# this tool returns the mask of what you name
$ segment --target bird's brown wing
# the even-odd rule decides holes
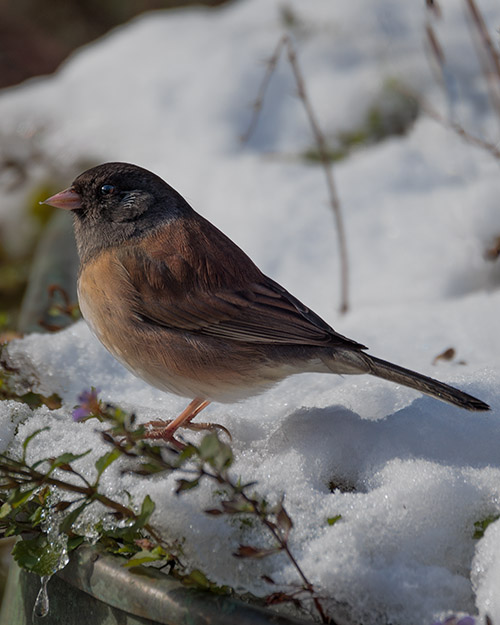
[[[277,283],[263,274],[242,250],[215,228],[200,218],[197,231],[194,223],[184,232],[180,227],[162,229],[161,235],[148,237],[139,245],[119,250],[117,255],[128,284],[129,292],[133,293],[133,315],[144,322],[164,327],[227,340],[266,344],[309,345],[313,346],[340,345],[357,349],[365,349],[362,345],[335,332],[330,326]]]

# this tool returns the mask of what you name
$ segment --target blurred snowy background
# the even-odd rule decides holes
[[[274,500],[285,493],[285,505],[295,524],[290,540],[295,555],[335,616],[336,602],[342,602],[351,623],[425,625],[454,612],[488,616],[500,625],[500,521],[491,522],[481,539],[474,538],[475,523],[500,515],[500,329],[500,182],[498,153],[500,81],[465,1],[441,0],[439,13],[423,1],[361,0],[335,4],[328,0],[240,0],[215,9],[194,8],[145,14],[76,52],[53,74],[0,92],[0,243],[3,256],[28,263],[41,227],[52,216],[36,212],[36,201],[65,186],[87,166],[110,160],[129,161],[153,170],[176,188],[199,211],[235,240],[262,268],[344,334],[369,346],[371,353],[449,382],[492,404],[491,414],[471,414],[376,379],[307,375],[285,381],[270,392],[237,405],[208,407],[205,418],[225,425],[232,432],[236,475],[257,480],[259,492]],[[104,398],[136,411],[142,419],[175,417],[186,401],[151,389],[115,363],[80,322],[57,334],[31,334],[8,345],[9,362],[43,394],[59,393],[63,407],[34,409],[8,401],[0,402],[0,445],[15,452],[30,431],[49,425],[30,448],[32,456],[94,449],[84,461],[90,467],[104,448],[94,422],[72,423],[70,412],[81,390],[98,385]],[[177,499],[174,480],[139,482],[120,476],[118,468],[107,476],[106,488],[117,496],[125,489],[138,496],[147,488],[158,507],[153,520],[169,537],[185,539],[184,552],[213,581],[261,596],[269,592],[263,573],[284,585],[296,583],[294,570],[279,556],[248,564],[232,557],[246,530],[201,512],[214,503],[208,488]],[[254,134],[242,144],[270,55],[285,32],[292,37],[308,93],[328,144],[345,222],[350,273],[350,310],[339,315],[339,260],[336,233],[323,171],[290,65],[283,54],[274,71]],[[494,46],[498,51],[500,9],[496,0],[477,2]],[[50,258],[72,239],[69,234],[62,243],[42,247]],[[457,127],[489,145],[472,145]],[[331,527],[326,520],[340,514],[343,518]],[[448,359],[435,357],[451,348]]]

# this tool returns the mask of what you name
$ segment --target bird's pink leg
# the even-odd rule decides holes
[[[190,421],[198,415],[203,409],[209,405],[210,401],[200,398],[195,398],[190,403],[181,413],[177,418],[171,421],[153,421],[145,424],[153,427],[147,432],[145,438],[156,439],[162,439],[180,445],[173,437],[174,433],[181,427],[189,427]],[[191,429],[211,429],[209,424],[197,424],[195,428],[194,423]]]
[[[210,401],[199,398],[195,398],[190,403],[181,413],[178,417],[166,425],[164,429],[164,433],[162,437],[166,440],[170,439],[178,428],[187,424],[200,413],[203,409],[209,405]]]

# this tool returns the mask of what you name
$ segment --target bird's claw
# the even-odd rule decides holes
[[[185,445],[176,439],[174,437],[174,432],[170,431],[168,426],[173,420],[159,420],[157,421],[150,421],[145,424],[146,430],[144,438],[154,440],[163,440],[171,443],[180,449],[184,449]],[[198,423],[186,422],[179,427],[195,431],[201,431],[205,430],[210,431],[217,431],[222,432],[227,435],[228,439],[232,442],[232,438],[231,434],[227,428],[217,423],[205,423],[207,422]]]

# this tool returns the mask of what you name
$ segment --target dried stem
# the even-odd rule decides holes
[[[470,144],[483,149],[496,159],[500,159],[500,148],[498,144],[494,144],[472,134],[457,122],[452,122],[447,119],[438,111],[422,98],[420,98],[413,93],[401,87],[397,87],[398,91],[407,97],[417,100],[419,108],[435,121],[445,128],[454,132]]]
[[[437,61],[439,66],[442,68],[445,61],[444,53],[437,37],[435,33],[434,29],[430,23],[427,23],[425,28],[428,41],[434,56]]]
[[[440,19],[442,16],[442,14],[440,6],[437,0],[426,0],[426,6],[429,11],[433,13],[436,18]]]
[[[106,507],[120,514],[124,517],[133,520],[137,520],[138,516],[134,511],[127,507],[99,492],[95,486],[88,485],[82,486],[52,477],[35,469],[4,456],[2,461],[0,461],[0,473],[3,479],[12,480],[13,483],[1,484],[0,489],[11,489],[22,483],[40,486],[47,485],[56,487],[62,491],[75,493],[82,495],[89,501],[97,501]],[[161,537],[157,530],[149,524],[145,524],[144,528],[158,544],[169,549],[171,548]],[[88,484],[84,477],[74,471],[70,471],[78,476]]]
[[[484,49],[488,52],[488,56],[497,76],[497,79],[500,80],[500,57],[499,53],[494,46],[488,31],[484,20],[474,0],[465,0],[474,22],[475,23],[482,40]]]
[[[230,464],[227,459],[232,456],[231,451],[229,457],[223,450],[229,448],[218,440],[216,434],[209,435],[215,438],[225,460],[220,467],[216,461],[211,461],[203,456],[201,449],[189,444],[184,452],[169,446],[168,450],[180,460],[173,463],[165,459],[163,455],[157,453],[158,449],[137,438],[136,432],[130,431],[127,426],[123,426],[112,434],[106,433],[104,439],[131,458],[148,459],[151,467],[155,467],[153,472],[162,471],[182,470],[184,474],[192,475],[195,479],[189,482],[188,490],[197,485],[202,477],[207,478],[227,487],[231,493],[233,499],[229,498],[226,502],[229,506],[220,510],[210,510],[211,514],[234,514],[238,512],[254,514],[273,536],[278,545],[278,549],[284,552],[297,572],[303,584],[303,589],[310,597],[323,623],[335,625],[334,620],[328,617],[316,593],[313,585],[309,580],[294,556],[288,544],[288,533],[292,526],[292,522],[280,503],[279,509],[280,513],[275,512],[276,516],[282,515],[283,523],[275,523],[265,504],[257,498],[247,495],[245,490],[251,487],[253,483],[242,485],[232,480],[227,469]],[[185,466],[182,454],[188,452],[186,458],[198,457],[197,466],[192,467]],[[179,483],[178,494],[184,490],[182,484],[186,485],[186,480],[181,479]],[[242,510],[239,505],[242,499],[247,505]]]
[[[0,490],[13,493],[2,503],[11,503],[0,525],[8,531],[30,529],[20,514],[23,505],[32,501],[40,490],[50,492],[48,487],[78,495],[78,501],[60,501],[54,509],[65,510],[82,501],[63,521],[72,527],[77,517],[88,505],[98,502],[119,516],[134,521],[133,529],[146,531],[150,536],[176,563],[180,564],[178,557],[172,554],[172,548],[147,521],[155,506],[150,499],[147,508],[145,498],[139,515],[130,508],[100,492],[98,488],[102,473],[117,459],[124,456],[135,461],[128,471],[144,476],[175,472],[191,475],[194,479],[178,478],[177,494],[198,486],[202,478],[207,478],[226,488],[226,495],[221,501],[221,508],[206,510],[208,514],[238,514],[253,515],[272,535],[275,544],[269,549],[240,545],[237,557],[262,557],[282,551],[296,571],[301,581],[300,589],[293,594],[279,593],[281,601],[294,601],[300,605],[299,593],[305,593],[315,607],[322,623],[335,625],[334,620],[328,617],[314,588],[293,554],[288,541],[293,524],[281,501],[272,507],[258,494],[248,495],[247,491],[254,486],[253,482],[243,484],[229,476],[229,469],[233,461],[232,449],[213,433],[205,436],[199,447],[188,443],[182,450],[170,445],[163,447],[153,446],[144,440],[144,426],[133,428],[135,417],[99,400],[94,394],[86,393],[86,401],[92,400],[94,409],[101,420],[111,424],[111,429],[101,433],[103,440],[115,448],[94,462],[98,474],[93,484],[72,467],[72,463],[85,456],[88,452],[78,455],[67,453],[54,458],[46,458],[29,465],[25,459],[28,443],[44,429],[38,430],[23,441],[24,452],[20,461],[0,454]],[[81,484],[53,475],[56,470],[68,473],[80,480]],[[45,471],[37,468],[47,463],[49,468]],[[14,511],[14,517],[9,517],[10,511]]]
[[[247,503],[251,504],[254,508],[258,517],[261,521],[271,533],[280,546],[280,548],[284,551],[303,582],[305,589],[311,597],[323,623],[335,625],[334,621],[326,615],[321,603],[316,595],[315,590],[313,585],[306,576],[290,549],[288,543],[288,537],[283,535],[267,517],[266,513],[262,511],[257,502],[242,492],[241,495]]]
[[[427,103],[420,101],[420,105],[422,109],[427,115],[446,128],[453,130],[458,135],[464,139],[469,144],[474,145],[483,149],[490,153],[495,159],[500,159],[500,148],[496,145],[489,142],[477,136],[473,135],[457,122],[452,122],[446,119],[437,111]]]
[[[327,615],[317,595],[313,585],[309,580],[291,551],[288,542],[288,533],[292,526],[292,522],[280,503],[280,509],[287,520],[285,530],[280,525],[271,520],[269,513],[259,500],[254,497],[250,497],[244,492],[251,484],[244,486],[239,486],[232,481],[225,470],[221,471],[215,470],[213,472],[200,467],[199,475],[214,480],[219,484],[227,486],[237,498],[241,498],[249,507],[241,511],[248,514],[253,513],[271,534],[279,546],[278,549],[284,552],[299,576],[303,583],[303,590],[307,592],[313,602],[322,622],[326,624],[335,625],[334,620]],[[214,510],[209,511],[213,514]]]
[[[266,63],[266,71],[261,83],[257,96],[252,106],[253,112],[249,125],[245,133],[241,137],[241,141],[245,143],[250,139],[257,125],[258,121],[265,97],[268,88],[273,74],[280,57],[283,48],[285,44],[285,39],[283,36],[279,41],[273,54]]]
[[[486,82],[489,88],[492,105],[500,116],[500,94],[499,90],[500,84],[500,57],[498,52],[494,46],[481,13],[474,0],[466,0],[466,4],[473,23],[479,36],[478,56]]]
[[[328,152],[325,138],[320,128],[310,100],[307,94],[302,74],[299,67],[296,52],[290,39],[287,35],[285,41],[287,49],[288,58],[294,73],[299,97],[302,101],[304,106],[313,132],[318,149],[319,156],[325,173],[331,206],[335,220],[338,238],[341,272],[341,297],[340,312],[345,313],[348,309],[348,262],[345,232],[341,207],[333,177],[332,167],[328,156]]]
[[[299,66],[296,52],[293,43],[288,35],[284,35],[280,40],[273,54],[267,64],[267,69],[253,107],[253,113],[251,121],[247,130],[242,137],[242,141],[247,141],[255,130],[262,108],[266,92],[280,56],[283,49],[286,49],[288,60],[292,69],[299,97],[302,102],[312,130],[318,151],[319,158],[325,174],[329,197],[329,203],[334,215],[339,248],[341,293],[339,309],[341,313],[346,313],[349,307],[348,284],[349,278],[347,246],[342,211],[333,176],[331,161],[328,154],[327,143],[324,135],[320,127],[315,113],[306,90],[304,78]]]
[[[500,56],[489,35],[485,22],[474,0],[465,0],[469,13],[479,35],[481,44],[478,54],[483,65],[483,70],[496,110],[500,112],[498,89],[500,85]],[[468,143],[484,149],[496,159],[500,159],[500,147],[472,134],[457,122],[448,120],[441,114],[424,101],[419,100],[420,108],[430,117],[443,126],[453,131]],[[435,32],[430,23],[426,23],[426,36],[433,56],[440,70],[442,82],[445,86],[447,81],[443,80],[445,60],[444,52]],[[427,7],[434,12],[434,3],[426,0]],[[435,16],[441,18],[441,11]],[[495,82],[491,79],[496,76]],[[493,75],[490,69],[493,68]]]

